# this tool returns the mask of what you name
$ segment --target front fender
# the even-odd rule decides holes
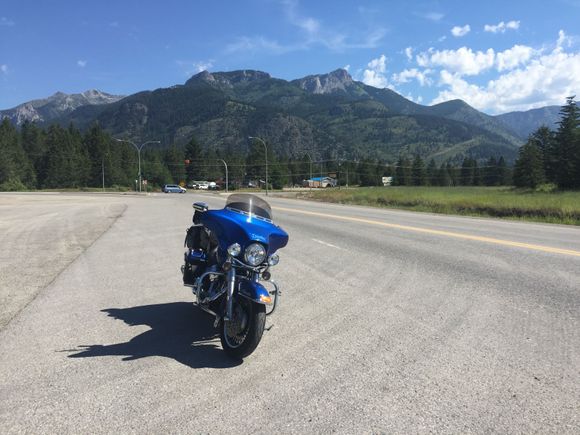
[[[267,289],[263,285],[258,282],[253,281],[246,279],[239,279],[238,292],[240,295],[253,301],[260,304],[267,305],[271,305],[271,297]]]

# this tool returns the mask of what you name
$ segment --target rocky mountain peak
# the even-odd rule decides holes
[[[7,117],[18,126],[26,121],[43,122],[49,122],[64,114],[69,113],[81,106],[90,105],[99,105],[113,103],[125,97],[123,96],[108,94],[95,89],[91,89],[79,94],[68,94],[59,91],[47,98],[30,101],[22,104],[12,109],[5,110],[0,112],[0,119]]]
[[[239,84],[243,84],[258,80],[267,79],[271,78],[270,74],[261,71],[253,70],[236,70],[238,71],[211,73],[207,71],[203,71],[191,77],[185,84],[187,86],[191,86],[196,84],[202,82],[224,89],[225,87],[230,89]]]
[[[344,69],[338,69],[326,74],[316,75],[312,75],[293,81],[296,84],[303,90],[316,94],[327,94],[339,91],[345,91],[354,83],[352,78],[348,72]]]

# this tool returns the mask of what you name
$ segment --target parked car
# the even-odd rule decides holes
[[[209,190],[209,183],[206,181],[202,181],[197,184],[197,188],[201,190]]]
[[[178,185],[172,184],[166,184],[162,189],[164,193],[185,193],[186,191],[186,189]]]

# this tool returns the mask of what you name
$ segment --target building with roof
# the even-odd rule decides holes
[[[314,177],[307,180],[303,180],[303,187],[321,188],[332,187],[337,187],[337,179],[330,177]]]

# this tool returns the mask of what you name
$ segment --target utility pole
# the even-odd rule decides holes
[[[312,175],[312,159],[309,153],[306,153],[310,161],[310,174],[309,187],[310,193],[312,190],[312,186],[313,182]]]

